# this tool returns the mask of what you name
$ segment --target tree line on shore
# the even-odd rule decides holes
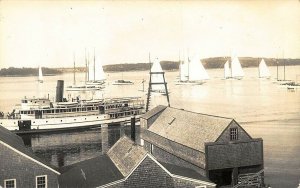
[[[38,68],[24,68],[26,67],[20,68],[10,67],[8,68],[2,68],[0,71],[0,76],[38,76]],[[50,68],[42,67],[43,75],[55,75],[63,73],[63,72],[55,68]]]
[[[151,63],[125,63],[123,64],[104,65],[103,68],[105,72],[115,72],[136,71],[149,71],[151,67]],[[0,70],[0,76],[30,76],[38,74],[38,68],[17,68],[11,67],[9,68],[4,68]],[[229,57],[215,57],[211,58],[202,59],[201,61],[203,65],[206,69],[222,68],[227,60],[231,61]],[[283,59],[267,58],[263,58],[268,66],[276,66],[276,65],[280,66],[287,65],[285,66],[296,65],[300,65],[300,59]],[[239,59],[241,63],[242,67],[257,67],[262,58],[244,57],[240,57]],[[43,75],[53,75],[60,74],[66,72],[72,72],[75,70],[72,68],[43,68]],[[170,71],[174,71],[179,69],[179,61],[160,61],[163,70]],[[75,72],[86,72],[85,67],[76,67]]]

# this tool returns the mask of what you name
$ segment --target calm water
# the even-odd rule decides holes
[[[264,141],[265,182],[273,187],[297,187],[300,177],[300,90],[292,92],[282,88],[272,82],[274,78],[270,80],[261,80],[257,79],[257,68],[244,68],[246,76],[243,80],[222,80],[223,73],[223,69],[216,69],[208,70],[211,80],[200,86],[178,86],[173,84],[179,72],[167,72],[166,77],[170,93],[170,100],[171,106],[188,110],[234,118],[249,132],[252,137],[261,137]],[[100,155],[108,149],[124,134],[130,135],[130,128],[111,127],[104,129],[96,129],[77,132],[72,132],[52,134],[29,135],[23,138],[26,144],[31,147],[36,154],[54,165],[59,166],[67,165]],[[73,74],[64,74],[62,75],[45,77],[44,84],[36,84],[37,77],[26,77],[0,78],[0,111],[11,112],[14,105],[18,103],[22,97],[43,96],[49,96],[51,100],[55,97],[56,82],[59,78],[65,80],[65,86],[73,84]],[[124,73],[111,73],[107,74],[108,82],[110,83],[115,80],[120,79],[127,79],[136,83],[134,85],[124,86],[116,86],[109,84],[103,92],[83,93],[65,93],[66,97],[80,95],[87,98],[134,96],[139,96],[146,98],[147,83],[144,87],[145,92],[141,92],[143,88],[142,79],[148,80],[148,72],[128,72]],[[300,66],[286,67],[286,79],[298,80],[300,83]],[[152,101],[152,106],[159,104],[167,104],[165,98],[161,96],[153,96]],[[77,82],[83,84],[84,74],[76,74]],[[270,67],[272,75],[275,77],[276,73],[276,67]],[[283,78],[283,68],[280,68],[279,78]]]

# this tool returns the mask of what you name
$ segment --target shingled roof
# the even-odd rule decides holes
[[[116,166],[119,169],[123,176],[127,176],[140,162],[145,156],[147,152],[144,148],[140,146],[135,144],[132,140],[125,136],[124,136],[118,140],[116,144],[109,150],[107,154]]]
[[[203,176],[194,170],[192,169],[179,166],[172,164],[167,163],[159,161],[160,164],[165,167],[168,171],[174,175],[178,175],[179,176],[190,178],[207,182],[212,182],[209,179]]]
[[[146,113],[142,115],[141,114],[141,118],[148,119],[160,112],[167,108],[167,106],[159,105],[157,106]]]
[[[60,174],[55,166],[52,165],[47,163],[41,159],[36,156],[35,155],[32,150],[31,150],[25,146],[23,141],[22,138],[17,135],[13,133],[7,129],[1,126],[0,127],[0,141],[4,143],[4,145],[5,145],[10,148],[16,152],[33,161],[49,169],[58,174]]]
[[[87,160],[65,167],[60,170],[65,172],[59,177],[59,183],[60,187],[95,187],[107,184],[124,178],[118,169],[106,154],[102,156],[97,157]]]
[[[205,142],[214,142],[222,133],[229,125],[233,119],[229,118],[222,117],[192,112],[174,108],[168,106],[160,115],[148,130],[156,134],[178,143],[200,151],[205,151]]]

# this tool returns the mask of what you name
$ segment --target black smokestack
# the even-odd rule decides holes
[[[56,102],[62,102],[63,100],[64,83],[64,82],[63,80],[59,80],[57,81],[56,94]]]
[[[135,126],[135,116],[134,116],[132,117],[131,118],[131,139],[135,142],[136,127]]]

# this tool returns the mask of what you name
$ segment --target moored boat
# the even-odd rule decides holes
[[[264,78],[269,79],[271,76],[270,72],[263,58],[259,64],[259,78]]]
[[[227,61],[224,65],[224,78],[227,79],[234,79],[241,80],[244,76],[244,72],[242,68],[241,64],[238,58],[239,57],[233,56],[231,59],[231,66],[229,69],[229,61]]]
[[[33,99],[25,98],[21,100],[21,105],[5,118],[0,119],[0,125],[8,129],[17,133],[27,133],[42,132],[55,131],[69,129],[77,129],[110,124],[129,121],[132,115],[138,118],[144,111],[144,102],[141,98],[135,97],[125,97],[123,98],[111,98],[87,100],[80,100],[78,99],[70,101],[60,102],[52,102],[48,99]]]
[[[191,60],[193,61],[189,61],[189,59],[182,63],[180,63],[180,80],[175,83],[177,85],[200,85],[206,82],[209,78],[209,77],[198,56],[196,56]]]
[[[116,80],[116,81],[111,84],[114,85],[132,85],[135,83],[128,80]]]
[[[73,86],[68,86],[66,89],[66,91],[92,91],[104,89],[106,87],[99,85],[84,85],[78,86],[80,85],[75,85]]]
[[[39,66],[38,71],[39,69],[38,76],[38,81],[39,83],[43,83],[43,75],[41,66]]]

